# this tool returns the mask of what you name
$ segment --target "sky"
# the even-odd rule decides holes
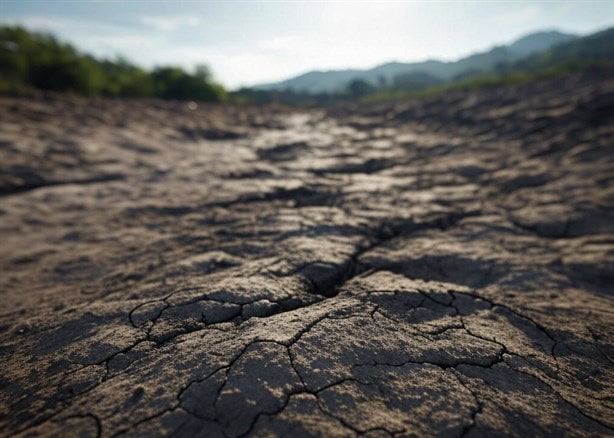
[[[430,59],[453,60],[498,44],[504,44],[533,31],[554,29],[579,34],[588,34],[614,25],[614,0],[538,1],[494,0],[484,1],[290,1],[277,1],[83,0],[0,0],[0,24],[21,24],[32,30],[47,31],[89,53],[104,57],[124,56],[136,64],[149,68],[159,65],[178,65],[189,69],[198,64],[208,64],[218,81],[230,89],[285,79],[307,71],[349,68],[368,68],[390,61],[410,62]]]

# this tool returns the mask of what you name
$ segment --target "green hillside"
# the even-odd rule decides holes
[[[148,71],[133,65],[123,59],[109,60],[101,60],[80,52],[70,45],[59,41],[50,35],[30,32],[21,27],[3,25],[0,29],[0,93],[25,94],[33,89],[69,92],[90,96],[145,97],[156,97],[172,99],[189,99],[207,101],[222,101],[227,97],[224,89],[213,81],[208,69],[204,66],[195,69],[195,73],[189,73],[178,67],[161,67]]]

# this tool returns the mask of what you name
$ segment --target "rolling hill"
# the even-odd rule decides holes
[[[499,64],[512,63],[533,54],[547,50],[559,44],[569,42],[579,38],[575,35],[554,31],[546,31],[529,34],[505,46],[497,46],[486,52],[477,53],[453,62],[446,62],[435,60],[410,63],[392,62],[380,65],[368,70],[352,69],[343,70],[313,71],[279,82],[260,85],[253,88],[263,90],[290,90],[298,92],[319,93],[333,93],[343,91],[349,82],[355,79],[361,79],[376,85],[391,84],[401,76],[417,73],[431,76],[433,82],[448,81],[460,75],[470,74],[474,72],[493,69]]]

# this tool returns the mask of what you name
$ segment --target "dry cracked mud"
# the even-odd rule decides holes
[[[560,78],[481,91],[459,91],[414,101],[297,111],[272,106],[240,108],[154,101],[111,101],[60,97],[0,100],[0,286],[3,305],[0,320],[0,429],[3,436],[366,436],[614,436],[614,308],[612,302],[614,279],[614,88],[612,71],[592,71]]]

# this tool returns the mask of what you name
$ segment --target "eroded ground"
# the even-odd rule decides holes
[[[614,274],[614,82],[610,73],[594,72],[546,81],[479,92],[459,92],[417,101],[323,111],[293,112],[279,108],[188,107],[180,103],[56,99],[0,101],[0,280],[1,300],[0,428],[2,435],[99,436],[129,435],[280,436],[538,435],[613,436]]]

